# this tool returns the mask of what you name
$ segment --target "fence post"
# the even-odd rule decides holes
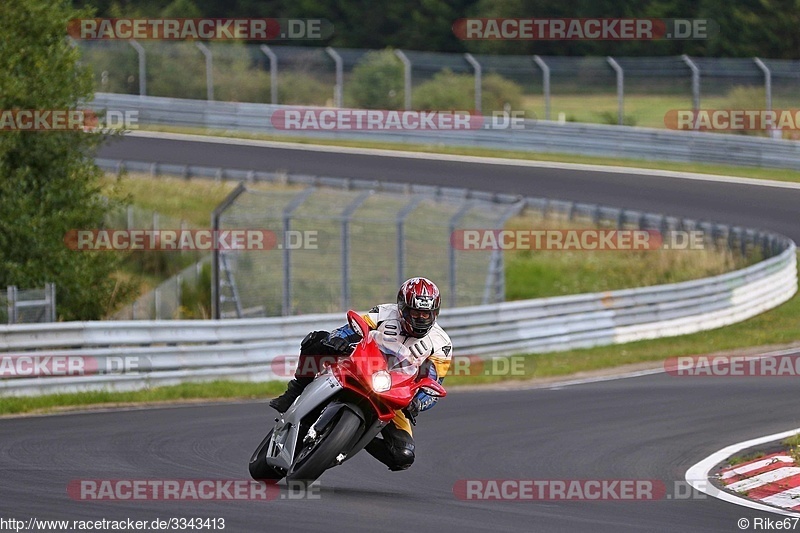
[[[182,288],[182,275],[178,274],[176,278],[176,318],[180,319],[181,315],[181,310],[182,304],[181,306]]]
[[[210,50],[201,42],[199,41],[195,43],[198,49],[202,52],[205,57],[206,69],[207,101],[214,101],[213,75],[213,57]]]
[[[281,312],[283,316],[288,316],[291,312],[291,290],[292,286],[291,281],[291,252],[290,247],[285,245],[285,238],[291,228],[291,218],[292,214],[316,189],[312,186],[302,191],[289,202],[282,214],[282,226],[283,234],[279,237],[281,240],[283,271],[282,303]]]
[[[154,291],[154,299],[155,315],[155,319],[157,320],[161,319],[160,306],[161,302],[161,298],[160,287],[156,287]]]
[[[146,96],[146,53],[143,47],[135,40],[132,39],[127,42],[137,51],[139,62],[139,92],[140,96]]]
[[[212,319],[218,319],[221,317],[220,294],[220,273],[219,269],[220,255],[219,247],[216,245],[212,251],[212,268],[211,293]],[[243,183],[239,184],[214,210],[211,217],[211,222],[213,234],[217,236],[220,226],[220,219],[222,214],[246,189]]]
[[[624,125],[624,72],[622,68],[614,58],[608,55],[607,60],[609,64],[616,73],[616,74],[618,105],[618,125]]]
[[[482,113],[482,68],[479,62],[469,53],[465,53],[464,56],[467,61],[472,67],[474,71],[474,79],[475,101],[475,108],[478,113]]]
[[[457,302],[456,293],[456,261],[455,248],[452,244],[448,247],[449,255],[449,288],[450,292],[449,299],[449,305],[454,308]],[[448,225],[449,232],[448,237],[448,242],[450,242],[451,237],[459,222],[473,206],[473,201],[466,201],[450,219]]]
[[[412,85],[412,65],[408,57],[404,54],[402,50],[397,49],[395,52],[396,56],[400,59],[404,66],[404,108],[410,111],[412,99],[411,97]]]
[[[550,112],[550,68],[539,55],[534,55],[533,60],[542,71],[543,77],[543,89],[545,104],[545,120],[550,120],[551,113]]]
[[[49,322],[55,322],[57,314],[56,313],[56,287],[54,283],[46,283],[45,288],[45,299],[47,303],[47,313]]]
[[[260,46],[261,51],[267,56],[270,62],[270,98],[271,104],[276,105],[278,104],[278,62],[277,55],[265,43]]]
[[[17,310],[16,306],[17,300],[17,287],[12,285],[7,287],[7,306],[8,324],[16,324],[17,320]]]
[[[336,75],[336,83],[334,89],[334,106],[340,109],[343,105],[343,62],[341,56],[331,47],[326,47],[325,50],[335,63]]]
[[[772,110],[772,85],[771,72],[767,65],[759,58],[757,56],[754,61],[764,74],[765,91],[766,95],[766,99],[765,103],[767,112]]]
[[[370,190],[365,190],[356,197],[345,209],[341,215],[341,241],[342,249],[341,253],[342,269],[342,309],[348,309],[350,304],[349,267],[349,247],[350,242],[349,235],[349,226],[350,220],[354,212],[374,191]]]
[[[692,77],[693,111],[698,112],[700,105],[700,71],[696,64],[691,59],[688,55],[684,54],[681,57],[685,64],[691,69]]]

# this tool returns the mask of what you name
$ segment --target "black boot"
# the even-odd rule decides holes
[[[292,404],[300,395],[308,384],[312,382],[314,378],[312,377],[297,377],[288,383],[287,390],[280,396],[273,399],[269,402],[270,407],[271,407],[282,413],[286,412]]]

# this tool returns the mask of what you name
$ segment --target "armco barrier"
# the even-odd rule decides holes
[[[796,249],[794,243],[784,238],[782,253],[744,269],[704,279],[658,286],[443,310],[439,320],[453,338],[455,356],[476,355],[487,356],[562,350],[684,334],[715,328],[741,321],[778,305],[789,299],[797,290]],[[91,358],[100,362],[122,357],[139,361],[129,372],[69,376],[7,377],[0,379],[0,394],[11,395],[41,394],[97,389],[126,390],[191,381],[222,379],[259,381],[285,378],[285,372],[275,372],[276,357],[296,354],[301,339],[309,330],[333,328],[343,323],[344,313],[256,319],[193,321],[80,322],[7,326],[0,327],[0,361],[14,355],[61,356]]]
[[[564,153],[590,156],[634,158],[648,160],[712,163],[778,168],[800,169],[800,142],[787,140],[738,135],[666,130],[647,128],[545,121],[525,121],[524,129],[507,130],[433,131],[288,131],[276,129],[271,122],[272,113],[287,106],[137,96],[107,93],[97,93],[90,107],[118,111],[137,111],[139,124],[211,129],[325,139],[365,140],[420,144],[433,143],[446,146],[475,147],[548,153]]]

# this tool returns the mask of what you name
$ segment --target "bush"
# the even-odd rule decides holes
[[[371,109],[402,109],[404,105],[404,74],[403,65],[390,48],[382,51],[375,51],[367,53],[360,63],[353,70],[349,82],[346,86],[347,106]]]
[[[448,109],[465,110],[474,109],[475,93],[474,88],[474,76],[470,74],[456,74],[446,69],[436,74],[431,80],[422,83],[414,92],[413,103],[415,108],[437,110]],[[521,109],[522,99],[522,90],[519,85],[496,74],[490,74],[482,78],[482,112],[503,111],[508,105],[512,110]]]

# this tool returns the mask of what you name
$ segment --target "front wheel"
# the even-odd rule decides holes
[[[346,447],[352,440],[361,423],[360,418],[348,409],[343,409],[338,421],[330,425],[324,433],[315,440],[305,445],[300,451],[294,463],[292,472],[287,476],[287,480],[309,484],[316,480],[325,470],[334,464],[338,455],[346,451]]]
[[[253,454],[250,460],[249,467],[249,471],[252,478],[259,481],[277,481],[283,478],[284,474],[266,463],[266,453],[274,430],[270,431]]]

